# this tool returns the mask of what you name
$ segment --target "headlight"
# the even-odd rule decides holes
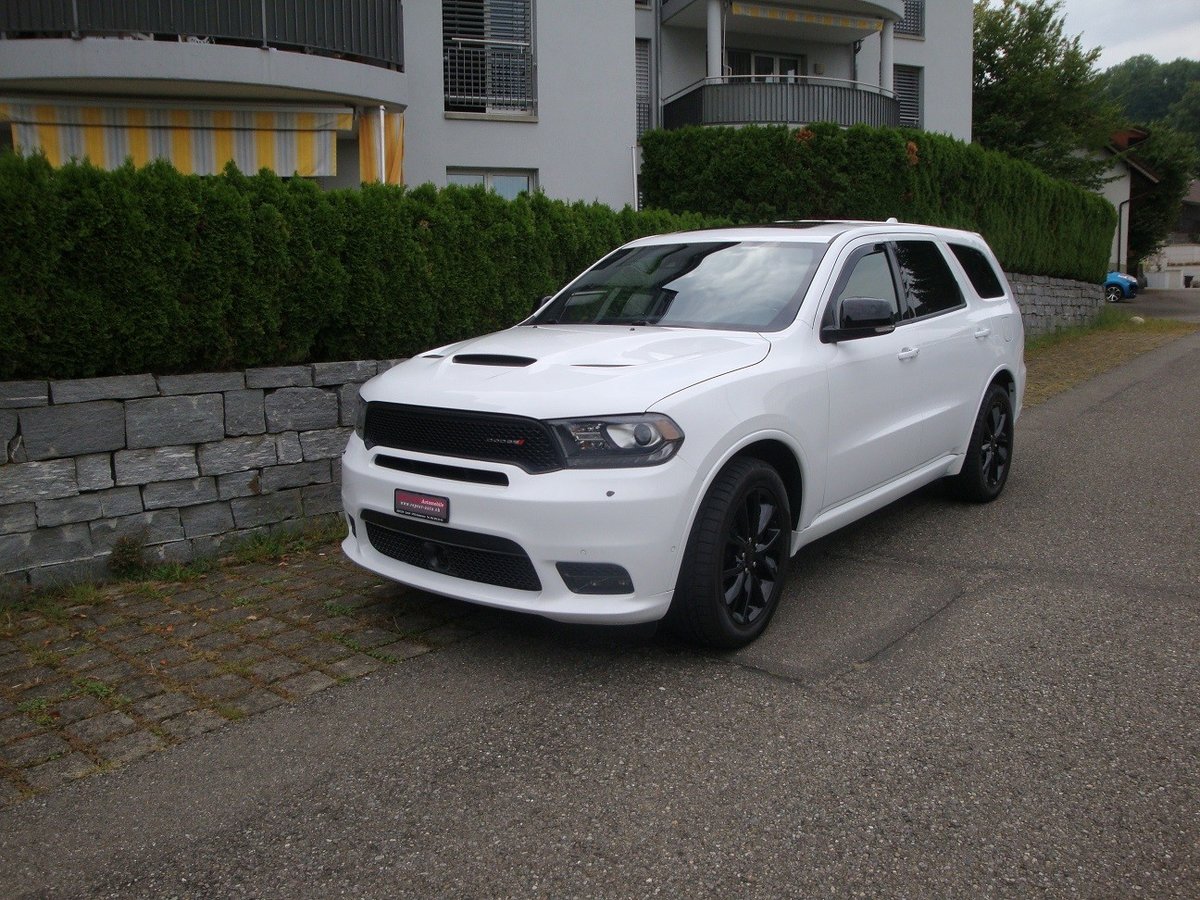
[[[683,431],[668,417],[662,414],[648,413],[639,415],[608,416],[550,421],[550,425],[564,452],[568,466],[584,468],[648,466],[660,464],[668,460],[676,453],[684,438]]]
[[[367,402],[358,393],[354,426],[354,431],[357,436],[365,441],[365,428],[367,408]]]

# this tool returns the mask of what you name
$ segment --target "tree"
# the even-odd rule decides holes
[[[1095,65],[1100,49],[1084,50],[1079,37],[1066,37],[1060,0],[1003,0],[996,6],[987,0],[975,0],[973,122],[974,141],[1026,161],[1054,176],[1093,190],[1103,182],[1108,162],[1093,155],[1105,146],[1121,121],[1115,105],[1104,97]]]
[[[1166,118],[1172,105],[1186,93],[1189,87],[1200,81],[1200,61],[1180,58],[1168,63],[1161,63],[1152,56],[1144,54],[1132,57],[1108,69],[1101,77],[1101,85],[1107,97],[1118,104],[1127,116],[1134,121],[1147,122]]]
[[[1105,96],[1119,107],[1128,120],[1139,123],[1165,122],[1175,130],[1189,135],[1200,151],[1200,61],[1180,58],[1168,63],[1160,63],[1150,55],[1138,55],[1110,68],[1100,78]]]
[[[1159,251],[1178,219],[1182,201],[1188,190],[1192,176],[1200,160],[1191,136],[1173,129],[1162,122],[1150,127],[1150,136],[1132,147],[1131,154],[1148,167],[1160,179],[1152,188],[1132,200],[1130,214],[1129,243],[1129,260],[1134,271],[1141,260]]]

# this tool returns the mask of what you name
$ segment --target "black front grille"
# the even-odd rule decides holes
[[[365,426],[365,443],[368,448],[379,446],[454,457],[509,463],[535,474],[557,470],[563,467],[559,448],[547,425],[537,420],[522,417],[433,408],[378,402],[367,403]]]
[[[409,565],[467,580],[527,591],[541,591],[540,581],[528,556],[519,545],[508,539],[464,531],[426,522],[416,521],[364,509],[362,517],[370,543],[379,553]]]

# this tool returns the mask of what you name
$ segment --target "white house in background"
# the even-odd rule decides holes
[[[209,174],[233,160],[246,172],[265,167],[340,187],[369,181],[483,184],[505,195],[536,188],[553,197],[623,205],[635,199],[638,137],[645,128],[760,123],[906,124],[970,140],[972,0],[407,0],[314,3],[303,0],[228,0],[199,3],[152,0],[121,4],[100,0],[12,0],[0,6],[0,123],[0,144],[10,143],[22,152],[44,152],[54,163],[85,156],[104,167],[165,157],[183,171]]]

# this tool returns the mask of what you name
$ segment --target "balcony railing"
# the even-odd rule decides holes
[[[837,79],[797,76],[732,76],[703,80],[667,99],[663,111],[664,127],[670,129],[689,125],[806,124],[814,122],[832,122],[844,126],[859,124],[894,127],[899,121],[899,103],[892,94],[875,85]]]
[[[0,4],[0,33],[9,38],[116,36],[257,46],[334,56],[393,69],[403,69],[402,0],[326,0],[316,3],[305,0],[208,0],[204,2],[180,2],[176,0],[140,0],[136,3],[119,3],[108,0],[3,0]]]

